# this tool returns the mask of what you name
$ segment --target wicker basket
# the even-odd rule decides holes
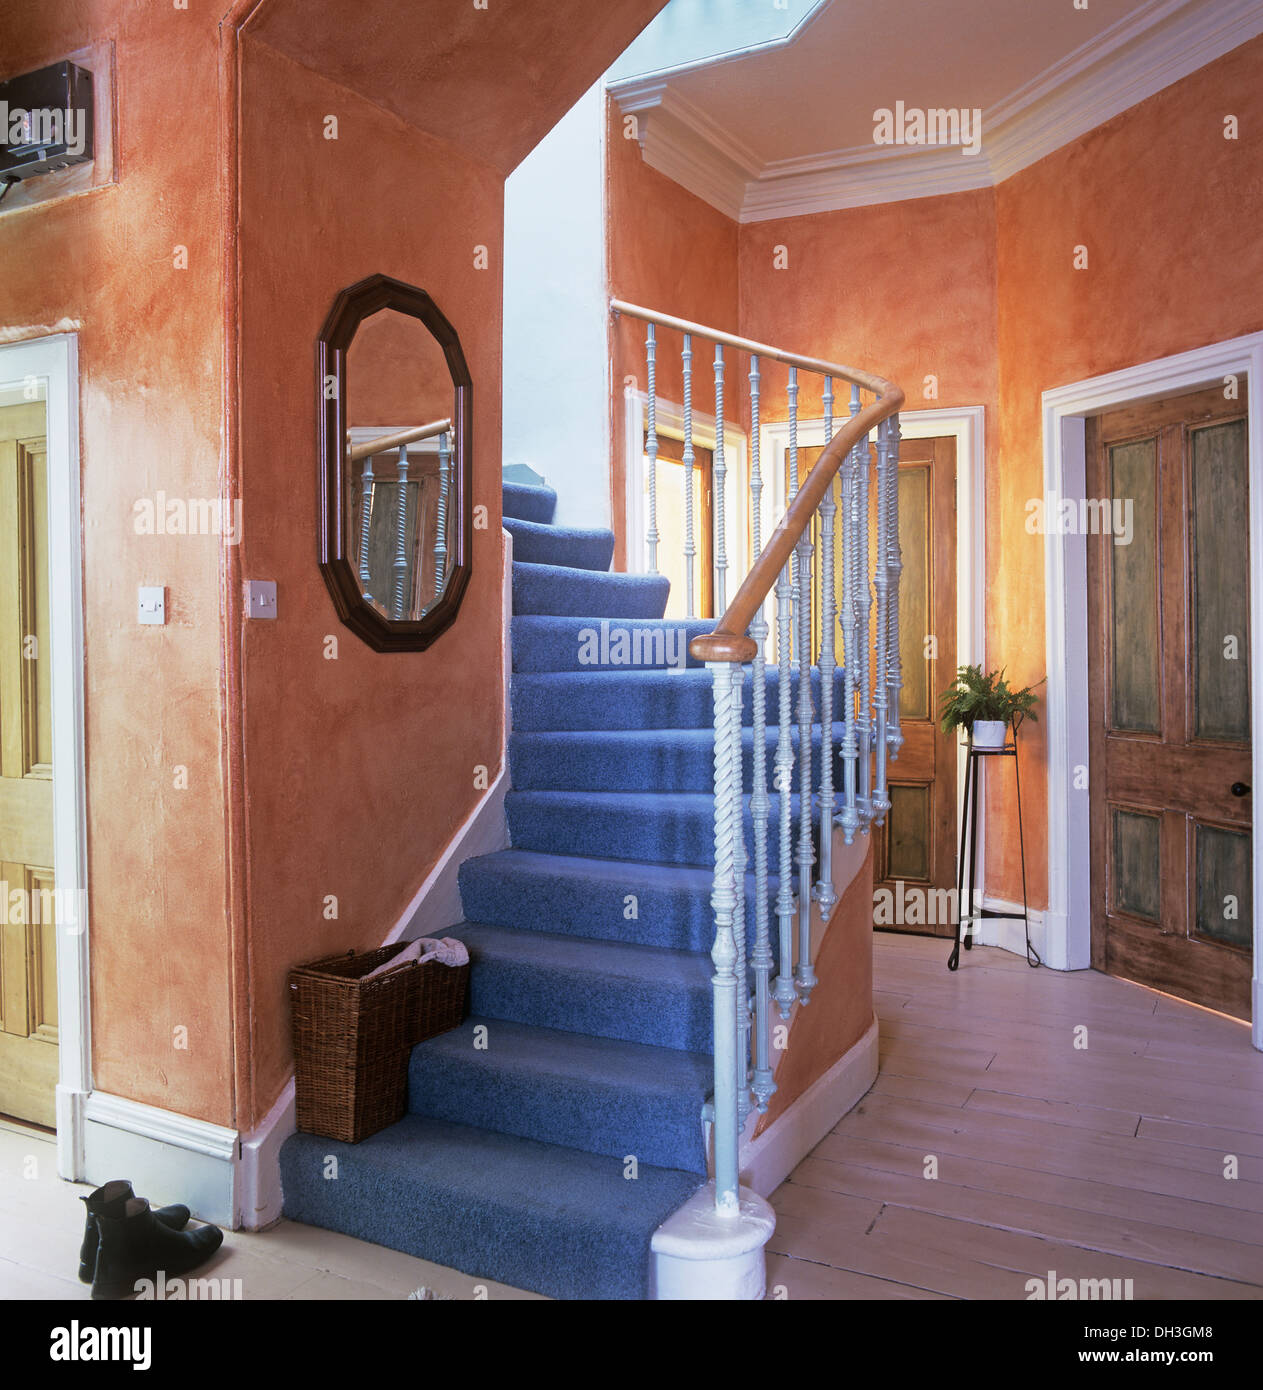
[[[435,960],[416,966],[411,972],[412,978],[409,1005],[409,1034],[413,1045],[459,1026],[466,1016],[470,965],[450,966]]]
[[[423,966],[408,965],[365,983],[362,977],[403,950],[407,943],[401,942],[369,952],[326,957],[293,969],[289,976],[296,1083],[296,1121],[299,1130],[354,1144],[402,1118],[406,1105],[409,1052],[417,1042],[458,1025],[464,1016],[469,966],[453,968],[432,961]]]

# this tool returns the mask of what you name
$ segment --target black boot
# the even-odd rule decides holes
[[[134,1196],[132,1184],[125,1180],[114,1180],[99,1188],[89,1195],[81,1198],[86,1207],[85,1229],[80,1254],[79,1279],[85,1283],[91,1283],[94,1278],[99,1238],[96,1218],[102,1214],[122,1215],[125,1201]],[[183,1230],[189,1220],[190,1212],[187,1206],[178,1204],[157,1209],[154,1214],[156,1219],[175,1231]]]
[[[182,1275],[205,1262],[221,1246],[223,1235],[219,1228],[208,1224],[193,1231],[178,1232],[161,1223],[144,1198],[132,1198],[125,1201],[121,1215],[102,1215],[98,1217],[99,1245],[92,1295],[94,1299],[126,1298],[136,1292],[136,1284],[143,1279],[155,1280],[159,1272],[170,1277]]]

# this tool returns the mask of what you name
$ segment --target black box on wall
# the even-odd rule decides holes
[[[0,181],[23,180],[73,164],[90,161],[93,156],[93,99],[92,72],[64,61],[0,83]]]

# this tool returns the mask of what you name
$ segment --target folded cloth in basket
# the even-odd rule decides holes
[[[362,978],[365,982],[411,962],[422,963],[435,959],[448,966],[459,966],[469,963],[468,951],[463,943],[451,938],[436,939],[428,938],[419,938],[410,943],[406,948]]]

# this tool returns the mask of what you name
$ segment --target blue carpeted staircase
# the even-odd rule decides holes
[[[468,860],[459,871],[465,921],[451,929],[471,954],[471,1017],[464,1025],[413,1050],[407,1117],[355,1147],[300,1133],[281,1152],[286,1216],[338,1230],[483,1277],[566,1299],[641,1298],[648,1296],[652,1231],[706,1179],[701,1110],[711,1088],[712,682],[687,654],[687,641],[714,624],[663,620],[669,585],[662,577],[610,573],[613,533],[555,527],[552,489],[505,482],[503,516],[514,541],[509,826],[511,848]],[[337,1179],[326,1177],[328,1154],[338,1157]],[[745,728],[747,776],[753,731]],[[768,709],[777,709],[774,672]]]

